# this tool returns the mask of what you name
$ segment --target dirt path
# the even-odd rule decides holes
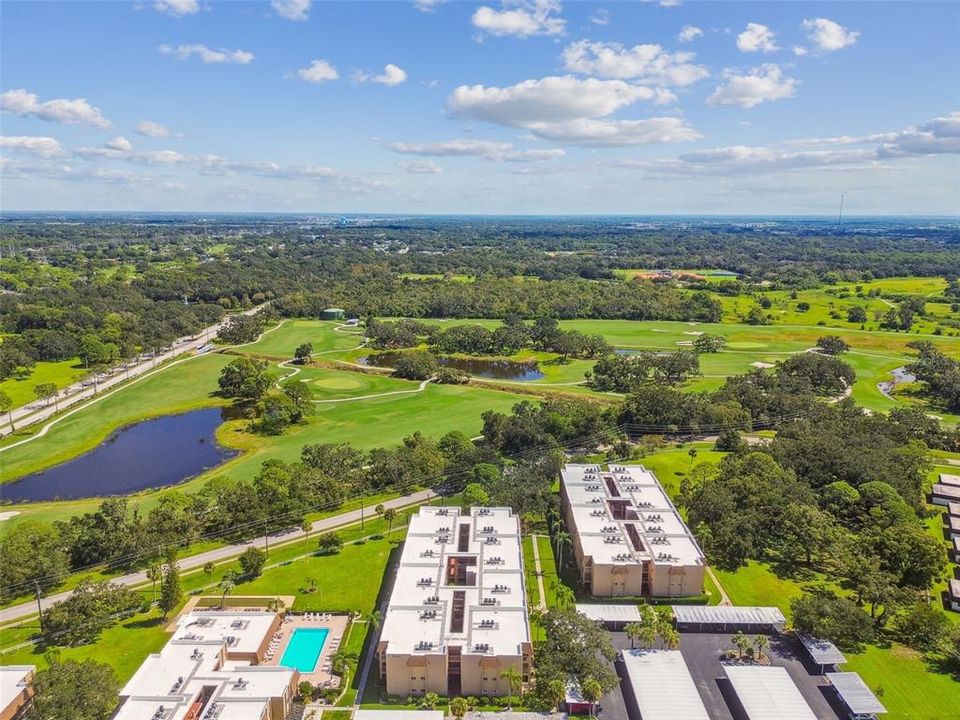
[[[711,567],[707,564],[706,571],[716,586],[720,593],[721,600],[720,604],[726,606],[731,606],[732,603],[725,590]]]

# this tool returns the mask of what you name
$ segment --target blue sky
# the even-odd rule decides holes
[[[848,213],[959,214],[960,198],[960,4],[952,2],[562,2],[555,0],[372,2],[147,0],[140,2],[2,2],[2,185],[0,197],[4,209],[505,213],[834,213],[843,192]]]

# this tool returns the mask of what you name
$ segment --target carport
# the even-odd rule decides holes
[[[622,630],[628,623],[641,623],[641,614],[637,604],[613,604],[579,603],[575,606],[578,613],[583,614],[592,620],[602,623],[607,630]]]
[[[781,632],[786,623],[786,618],[777,607],[733,606],[701,606],[673,605],[672,610],[679,630],[716,631],[740,630],[746,632],[756,632],[768,629]]]
[[[825,675],[849,711],[850,720],[876,720],[876,716],[887,712],[887,710],[868,687],[858,673],[852,672],[838,672]]]
[[[825,672],[827,668],[845,664],[847,661],[845,657],[833,643],[827,640],[815,638],[804,634],[798,633],[798,638],[806,650],[815,665],[819,666],[821,674]]]

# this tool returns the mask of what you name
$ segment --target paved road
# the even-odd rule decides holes
[[[246,542],[224,546],[179,560],[178,565],[182,571],[201,567],[208,562],[219,562],[239,555],[250,546],[263,547],[266,541],[263,535]],[[347,525],[358,523],[361,518],[361,509],[356,509],[313,522],[312,532],[327,531]],[[436,493],[428,489],[382,502],[385,508],[399,509],[421,504],[437,497]],[[6,623],[35,615],[37,611],[36,600],[0,610],[0,623]],[[267,539],[271,547],[277,545],[303,539],[303,531],[299,528],[268,535]],[[148,581],[145,572],[141,571],[114,578],[112,582],[129,586],[145,585]],[[67,598],[70,592],[63,592],[42,598],[41,603],[44,609]],[[372,520],[375,516],[371,507],[365,507],[363,513],[363,517]]]
[[[33,403],[14,409],[9,418],[4,414],[0,432],[0,438],[11,433],[11,423],[17,429],[40,422],[65,409],[100,394],[114,386],[149,373],[164,362],[195,351],[215,338],[226,319],[222,322],[217,323],[199,331],[195,335],[182,337],[172,343],[171,349],[152,358],[143,360],[126,368],[118,369],[112,376],[107,377],[93,385],[84,385],[88,380],[77,382],[61,390],[58,399],[45,404],[41,402]],[[242,312],[245,316],[258,311],[263,305]]]

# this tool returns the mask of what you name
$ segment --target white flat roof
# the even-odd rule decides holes
[[[948,515],[953,516],[960,516],[960,502],[949,502],[947,508],[948,506]]]
[[[0,709],[6,708],[8,704],[18,697],[26,686],[26,679],[37,669],[32,665],[12,665],[8,666],[0,666]]]
[[[953,601],[960,601],[960,579],[950,579],[948,586],[949,595]]]
[[[960,475],[943,473],[939,473],[939,483],[945,485],[960,487]]]
[[[827,673],[826,676],[850,710],[855,714],[861,715],[887,713],[886,709],[862,679],[858,673],[852,672],[838,672],[836,673]]]
[[[236,613],[217,611],[194,611],[180,618],[173,636],[173,640],[202,641],[207,640],[228,641],[230,653],[255,653],[260,647],[276,616],[276,613],[255,611]]]
[[[786,619],[782,612],[776,607],[738,606],[709,606],[675,605],[671,608],[677,623],[733,625],[762,625],[781,626],[786,623]]]
[[[642,718],[646,720],[710,720],[695,683],[679,650],[648,649],[623,650],[623,664]]]
[[[939,483],[932,486],[932,495],[953,500],[960,501],[960,486]]]
[[[837,647],[831,641],[812,637],[799,632],[798,637],[805,648],[813,660],[818,665],[836,665],[845,664],[847,661],[845,657]]]
[[[640,622],[642,617],[637,604],[608,604],[586,603],[576,603],[576,610],[593,620],[604,622]]]
[[[565,493],[569,503],[577,538],[585,555],[592,557],[594,564],[624,564],[650,561],[657,565],[699,566],[705,563],[702,551],[665,491],[653,473],[641,465],[625,466],[611,465],[607,471],[595,465],[567,464],[561,474]],[[627,519],[614,519],[611,509],[611,503],[624,504]]]
[[[749,720],[817,720],[816,716],[787,672],[784,667],[740,666],[728,665],[723,668],[746,713]]]
[[[393,589],[383,621],[380,640],[387,643],[387,654],[445,653],[448,645],[462,646],[463,655],[521,655],[521,644],[530,641],[522,558],[519,518],[508,508],[473,508],[468,516],[455,507],[424,506],[411,518]],[[461,585],[448,584],[448,570],[452,562],[464,563],[472,581]],[[455,593],[464,593],[463,629],[456,632],[450,624]]]

